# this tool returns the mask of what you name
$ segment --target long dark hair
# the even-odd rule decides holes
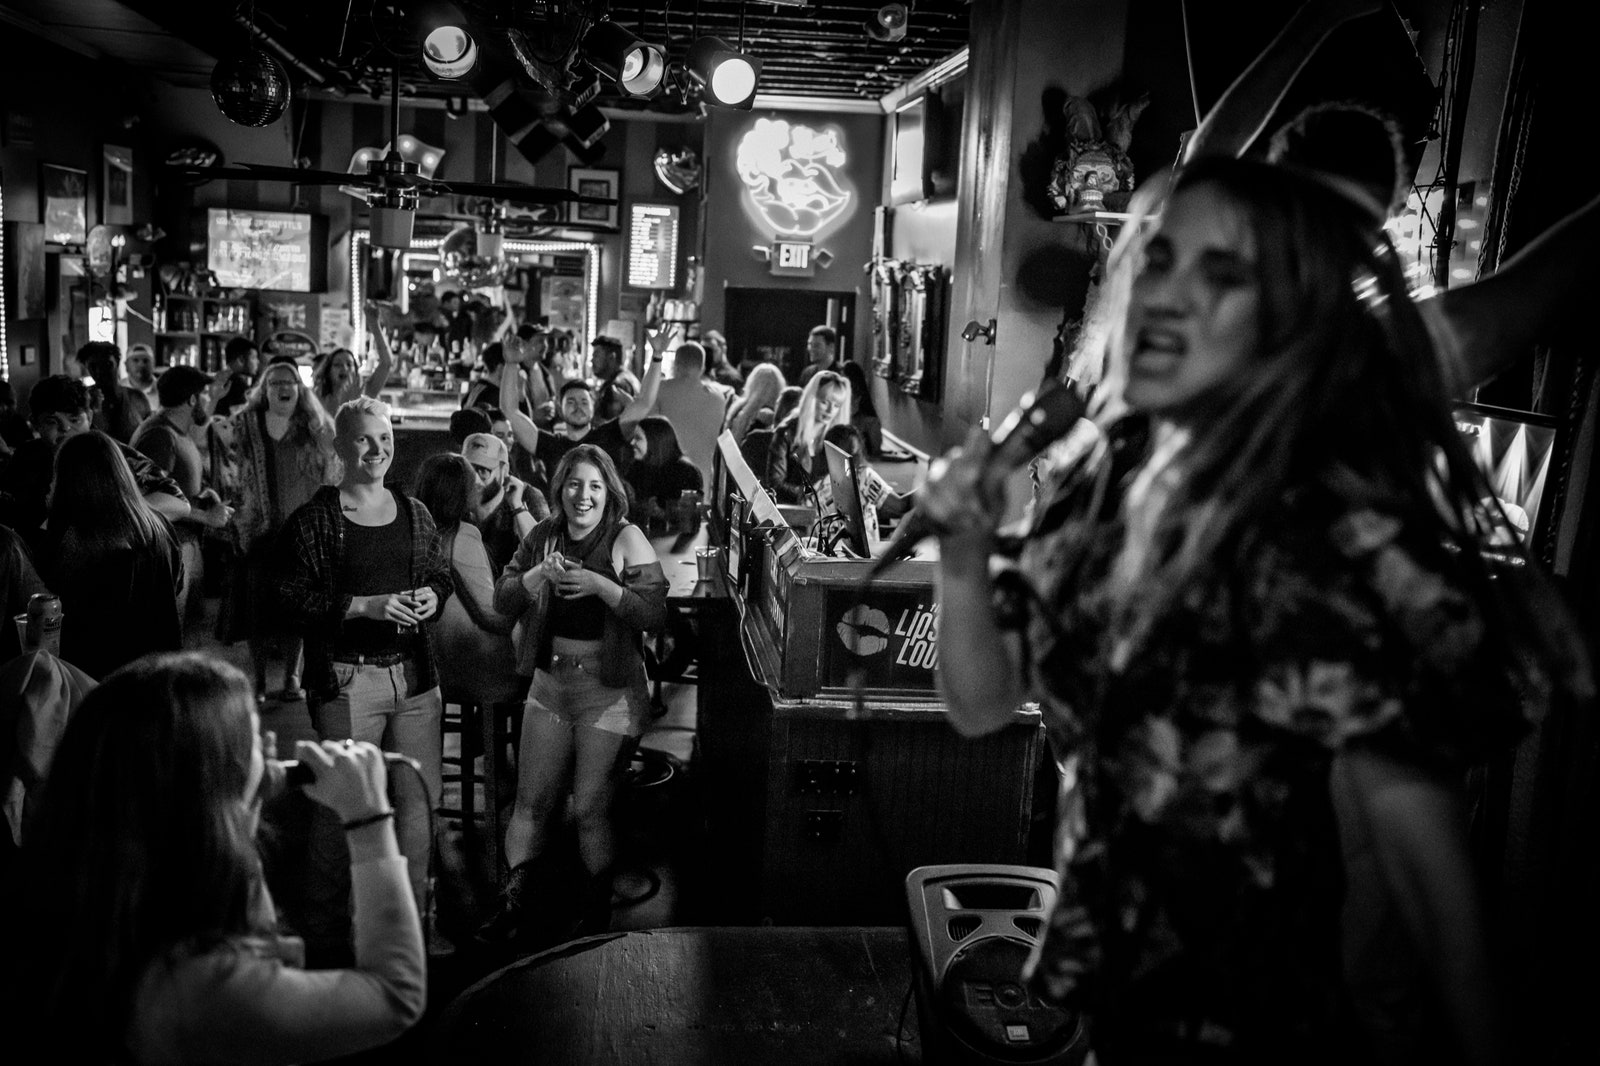
[[[552,507],[552,519],[556,524],[556,528],[565,534],[567,521],[562,495],[562,488],[574,466],[580,463],[588,463],[596,467],[608,491],[602,525],[607,526],[625,521],[628,514],[628,492],[610,456],[596,445],[579,444],[568,451],[559,461],[549,481],[549,489]]]
[[[115,441],[104,433],[92,430],[73,435],[62,441],[56,452],[49,510],[49,528],[75,549],[96,554],[121,548],[145,548],[167,544],[171,534],[167,522],[144,502],[128,463]],[[70,556],[64,553],[63,562],[71,562]]]
[[[444,535],[452,534],[460,523],[471,519],[473,498],[477,485],[476,476],[467,460],[458,453],[445,453],[428,457],[420,467],[416,477],[414,495],[429,511],[439,532]]]
[[[674,426],[665,416],[653,415],[644,418],[639,422],[638,427],[645,437],[647,446],[644,458],[636,462],[653,469],[662,469],[684,457]]]
[[[268,933],[269,911],[261,905],[261,864],[253,838],[254,814],[244,795],[251,767],[255,730],[253,690],[243,672],[219,660],[190,652],[143,657],[106,677],[70,718],[52,764],[37,818],[29,830],[16,885],[21,909],[8,912],[17,933],[0,993],[32,1032],[50,1034],[52,1054],[62,1061],[122,1061],[126,1026],[141,974],[156,959],[210,949],[231,938]]]
[[[845,362],[841,368],[841,373],[850,383],[852,390],[852,400],[860,400],[859,409],[851,413],[851,418],[877,418],[878,414],[868,386],[866,375],[860,365],[854,362]]]
[[[1215,190],[1239,211],[1253,231],[1260,302],[1257,349],[1244,366],[1195,405],[1204,409],[1159,443],[1131,484],[1126,498],[1127,534],[1109,586],[1121,639],[1132,648],[1219,567],[1247,567],[1255,538],[1281,520],[1282,501],[1293,487],[1323,485],[1351,508],[1369,508],[1398,517],[1428,562],[1456,575],[1483,609],[1502,647],[1547,641],[1511,614],[1525,613],[1495,592],[1481,551],[1486,533],[1478,505],[1491,492],[1454,423],[1439,358],[1407,289],[1397,255],[1366,209],[1317,177],[1257,162],[1213,158],[1192,165],[1176,180],[1172,196],[1202,185]],[[1115,414],[1127,376],[1120,356],[1114,353],[1105,383],[1106,418]],[[1118,269],[1132,269],[1141,238],[1135,237],[1117,258]],[[1571,666],[1570,648],[1557,652]],[[1113,338],[1113,352],[1127,347]]]

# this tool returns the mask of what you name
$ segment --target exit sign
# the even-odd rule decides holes
[[[771,274],[779,276],[789,276],[810,277],[815,275],[814,245],[810,242],[780,241],[773,245],[769,261]]]

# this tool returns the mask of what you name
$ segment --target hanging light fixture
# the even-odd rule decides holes
[[[759,58],[740,51],[724,39],[713,36],[704,36],[695,41],[689,50],[687,58],[690,75],[705,89],[705,102],[717,106],[747,110],[752,108],[762,63]]]
[[[648,97],[659,91],[665,78],[667,66],[664,49],[644,41],[616,22],[598,22],[584,38],[583,47],[589,63],[602,74],[619,85],[628,95]]]

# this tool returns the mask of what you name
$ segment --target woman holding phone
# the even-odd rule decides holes
[[[420,1018],[426,1001],[425,959],[419,922],[396,837],[381,753],[369,743],[300,742],[296,753],[315,775],[304,791],[342,825],[354,885],[355,961],[349,969],[309,971],[298,966],[298,941],[281,938],[255,841],[272,738],[262,739],[252,688],[242,671],[196,652],[146,657],[116,671],[88,695],[65,729],[15,884],[0,1000],[15,1022],[11,1034],[49,1034],[50,1059],[62,1062],[203,1063],[294,1063],[347,1055],[391,1041]]]
[[[579,848],[591,880],[586,913],[609,911],[614,846],[611,807],[621,775],[623,754],[641,734],[647,703],[641,634],[666,622],[666,578],[653,548],[640,530],[627,521],[627,492],[608,454],[593,445],[577,445],[562,458],[551,480],[555,512],[530,532],[496,583],[494,607],[503,614],[521,616],[517,646],[518,672],[532,676],[521,737],[517,799],[507,831],[505,852],[510,874],[500,909],[479,934],[487,940],[511,940],[523,932],[521,901],[533,862],[547,847],[551,819],[571,788],[574,797]]]

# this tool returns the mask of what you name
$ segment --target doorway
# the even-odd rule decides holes
[[[856,293],[849,291],[824,291],[745,287],[730,287],[725,290],[725,323],[730,361],[745,371],[758,362],[772,362],[779,366],[788,381],[796,383],[807,361],[806,341],[812,327],[826,324],[839,332],[839,359],[847,361],[854,357],[853,349]]]

